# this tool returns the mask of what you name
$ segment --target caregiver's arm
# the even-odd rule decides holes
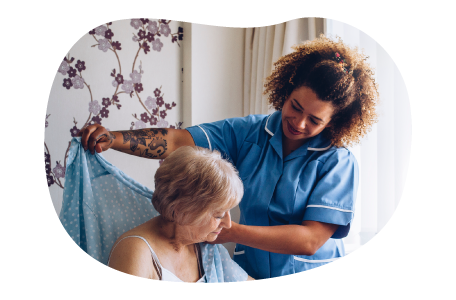
[[[215,243],[233,242],[271,252],[284,254],[305,255],[311,256],[332,236],[337,229],[339,225],[325,223],[314,221],[303,221],[301,225],[260,226],[253,226],[241,225],[233,222],[230,229],[223,228]]]
[[[195,144],[191,135],[187,130],[166,128],[152,128],[124,131],[107,131],[102,125],[96,124],[87,127],[80,132],[82,146],[93,154],[95,151],[100,152],[105,151],[110,148],[121,152],[142,157],[160,159],[165,158],[174,150],[182,146],[194,146]]]

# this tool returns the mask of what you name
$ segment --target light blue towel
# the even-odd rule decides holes
[[[118,237],[127,231],[145,222],[158,215],[151,203],[153,191],[137,182],[107,161],[99,154],[92,155],[89,151],[85,151],[80,142],[81,137],[75,137],[71,142],[65,176],[65,184],[62,207],[59,217],[64,227],[75,243],[91,256],[102,263],[107,264],[110,251]],[[202,259],[207,282],[224,282],[243,281],[247,279],[247,273],[231,259],[228,252],[224,246],[201,243]]]

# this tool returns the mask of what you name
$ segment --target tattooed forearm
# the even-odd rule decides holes
[[[130,150],[134,152],[139,149],[139,156],[151,158],[156,158],[163,155],[167,149],[167,141],[162,138],[168,134],[168,130],[163,128],[148,128],[150,129],[145,129],[130,131],[119,131],[123,136],[123,144],[130,143]]]
[[[109,140],[110,142],[108,146],[110,146],[112,144],[114,139],[116,139],[116,136],[111,132],[109,132]]]

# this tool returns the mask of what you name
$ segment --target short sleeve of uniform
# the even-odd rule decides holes
[[[337,148],[323,164],[318,173],[318,181],[308,201],[303,220],[308,220],[341,225],[331,238],[342,238],[348,235],[351,222],[354,216],[354,209],[358,185],[358,165],[356,159],[351,152],[344,148]]]
[[[196,146],[207,148],[213,150],[217,150],[221,152],[224,158],[225,158],[236,164],[238,151],[247,136],[262,120],[266,116],[260,115],[248,115],[250,116],[239,118],[231,118],[211,123],[207,123],[186,128],[192,136]]]

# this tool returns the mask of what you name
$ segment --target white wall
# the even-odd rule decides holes
[[[243,91],[243,71],[244,39],[245,29],[241,28],[234,28],[211,26],[196,24],[192,24],[191,34],[192,68],[191,74],[192,86],[192,103],[191,116],[192,124],[198,124],[215,121],[231,117],[237,117],[242,116],[243,102],[242,103]]]
[[[184,27],[184,33],[191,32],[190,47],[184,48],[184,96],[184,113],[183,118],[185,127],[232,117],[241,117],[243,113],[243,97],[244,43],[245,29],[211,26],[187,23]],[[232,219],[237,222],[239,218],[239,208],[237,207],[231,211]],[[234,243],[224,244],[232,256],[234,250]],[[191,72],[185,72],[187,67],[191,67]]]

